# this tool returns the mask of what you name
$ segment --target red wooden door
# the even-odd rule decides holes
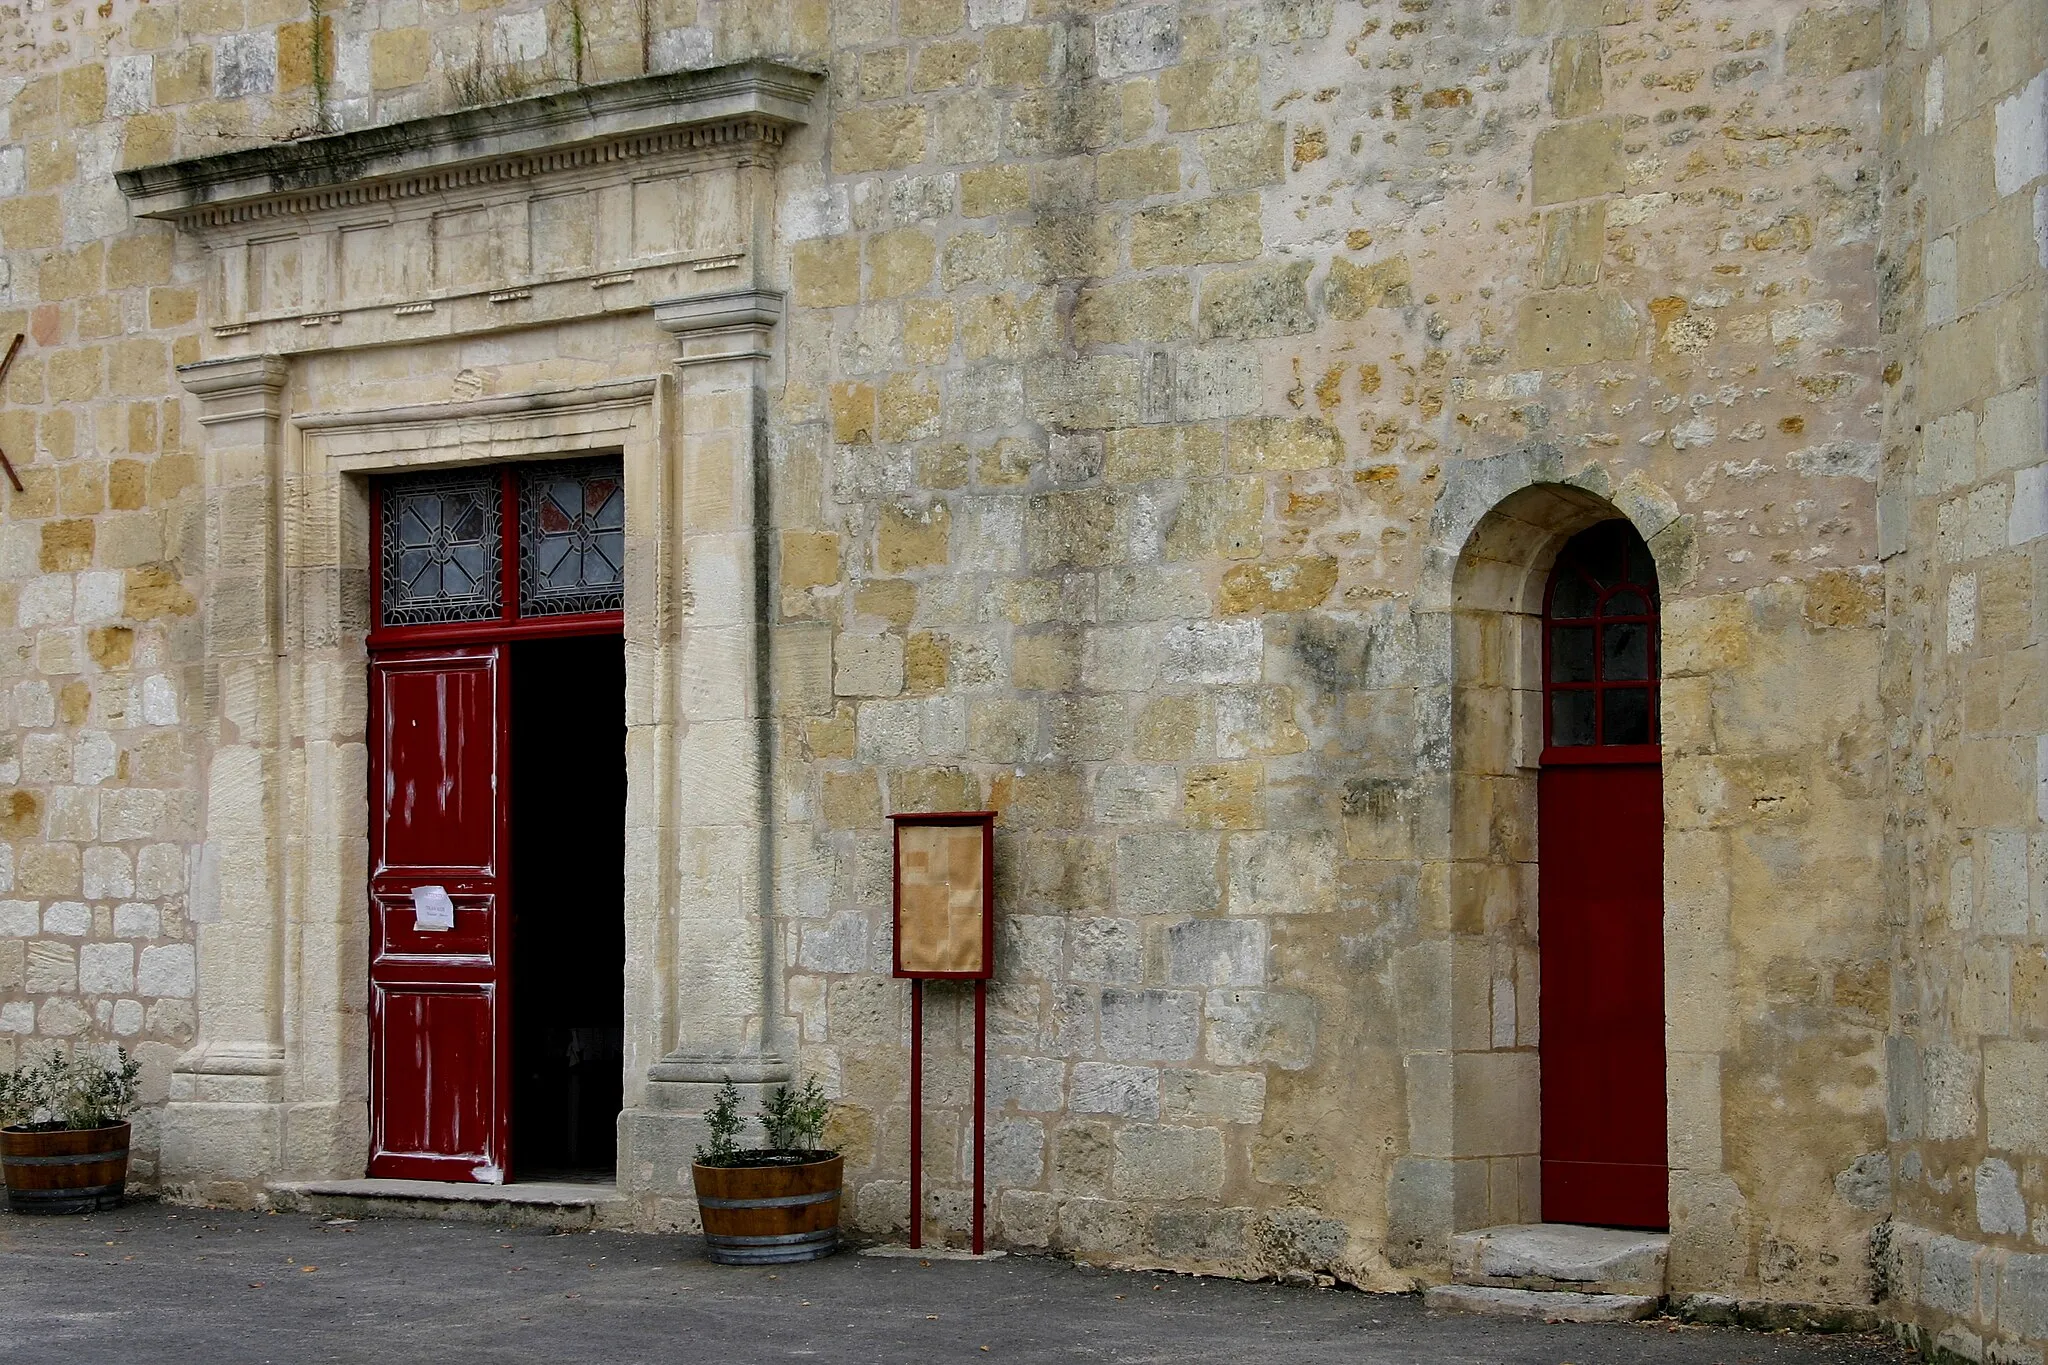
[[[1668,1225],[1663,969],[1661,748],[1657,742],[1658,606],[1654,568],[1643,542],[1625,522],[1609,522],[1576,536],[1561,554],[1545,600],[1546,742],[1539,779],[1539,941],[1540,945],[1542,1207],[1544,1221],[1662,1229]]]
[[[623,468],[617,456],[524,466],[430,471],[378,479],[371,488],[377,566],[371,577],[370,680],[371,880],[371,1176],[502,1183],[510,1172],[514,1032],[510,1026],[512,963],[509,649],[515,640],[619,632],[622,620],[625,534]],[[420,928],[412,893],[421,886],[442,886],[454,904],[453,929]]]
[[[509,972],[509,911],[505,870],[506,749],[502,734],[510,695],[501,646],[389,651],[371,662],[371,878],[372,1176],[499,1183],[509,1166],[510,1032],[505,1026]],[[418,928],[412,895],[422,885],[444,886],[455,907],[453,930]]]

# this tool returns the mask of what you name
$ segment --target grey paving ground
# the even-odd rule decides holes
[[[703,1261],[696,1239],[372,1220],[332,1227],[314,1215],[231,1213],[145,1204],[82,1218],[28,1218],[0,1213],[0,1360],[12,1365],[82,1362],[571,1362],[650,1361],[745,1365],[755,1362],[1183,1361],[1577,1365],[1899,1365],[1909,1358],[1879,1339],[1763,1334],[1662,1324],[1589,1327],[1427,1315],[1415,1298],[1167,1276],[1087,1271],[1054,1259],[1013,1257],[986,1263],[901,1261],[849,1255],[782,1270],[720,1268]]]

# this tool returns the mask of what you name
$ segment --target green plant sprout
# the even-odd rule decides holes
[[[729,1075],[716,1093],[704,1116],[709,1133],[709,1142],[696,1147],[696,1160],[702,1164],[712,1166],[730,1165],[742,1152],[737,1139],[745,1121],[740,1112],[740,1096]]]
[[[820,1145],[830,1111],[830,1100],[815,1076],[808,1077],[799,1088],[784,1084],[763,1099],[756,1117],[767,1140],[764,1147],[742,1147],[739,1137],[748,1120],[741,1113],[741,1096],[729,1075],[715,1093],[704,1115],[709,1140],[696,1148],[696,1161],[707,1166],[783,1165],[794,1158],[811,1159],[825,1152]]]
[[[789,1085],[780,1086],[773,1095],[763,1101],[759,1117],[771,1150],[809,1152],[818,1148],[829,1116],[830,1102],[815,1076],[807,1077],[802,1088],[793,1090]]]
[[[0,1125],[38,1131],[93,1129],[118,1123],[136,1106],[140,1064],[123,1049],[115,1047],[111,1058],[92,1050],[52,1051],[0,1076]]]

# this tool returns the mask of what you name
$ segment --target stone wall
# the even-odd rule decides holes
[[[997,807],[1002,949],[991,1005],[993,1226],[1000,1242],[1179,1268],[1326,1274],[1385,1288],[1440,1274],[1450,1230],[1536,1216],[1534,831],[1527,589],[1573,526],[1619,511],[1653,543],[1664,588],[1667,942],[1675,1287],[1790,1300],[1864,1303],[1875,1292],[1869,1231],[1886,1210],[1883,1050],[1895,952],[1877,871],[1885,801],[1876,484],[1883,385],[1876,260],[1883,28],[1876,7],[1745,0],[1326,0],[1118,5],[1077,0],[770,0],[563,7],[189,0],[13,18],[0,178],[8,329],[30,334],[5,391],[0,441],[25,478],[0,531],[11,776],[0,966],[0,1063],[25,1046],[122,1040],[143,1054],[153,1101],[196,1032],[191,921],[208,913],[200,767],[237,736],[236,699],[210,687],[198,606],[210,593],[195,417],[170,368],[209,353],[191,241],[127,215],[109,172],[338,126],[363,127],[559,84],[770,55],[829,73],[811,123],[782,151],[770,283],[789,292],[768,427],[779,1043],[832,1087],[857,1224],[878,1235],[906,1224],[906,987],[887,976],[886,811]],[[594,332],[566,365],[539,331],[383,353],[316,387],[418,402],[444,376],[492,393],[655,363],[652,320]],[[934,1234],[966,1225],[963,997],[932,991],[929,1154]],[[623,1175],[658,1195],[688,1179],[675,1165]],[[2012,597],[1981,597],[1985,648]]]
[[[2038,4],[1918,3],[1895,5],[1887,37],[1881,278],[1886,390],[1880,526],[1888,621],[1883,688],[1892,758],[1885,901],[1899,946],[1890,1037],[1891,1291],[1925,1346],[1973,1359],[2039,1359],[2048,1331],[2048,891],[2048,665],[2048,472],[2041,379],[2048,369],[2048,14]]]
[[[783,783],[789,862],[834,869],[789,927],[789,990],[807,1064],[838,1078],[862,1224],[902,1223],[904,991],[877,971],[886,954],[883,811],[987,802],[1003,810],[1006,948],[995,1003],[997,1228],[1011,1242],[1234,1270],[1303,1267],[1382,1285],[1439,1259],[1445,1231],[1533,1214],[1532,798],[1510,706],[1483,705],[1521,660],[1488,660],[1485,621],[1454,627],[1467,538],[1488,510],[1529,482],[1574,483],[1630,513],[1659,546],[1667,592],[1675,1262],[1682,1285],[1852,1301],[1871,1292],[1864,1232],[1883,1203],[1857,1175],[1878,1159],[1885,968],[1875,877],[1880,783],[1873,505],[1876,12],[1676,5],[1155,7],[1107,12],[936,3],[834,18],[831,141],[823,165],[790,164],[791,316],[779,603],[787,634],[833,632],[833,684],[786,696]],[[960,1164],[939,1221],[961,1226]]]

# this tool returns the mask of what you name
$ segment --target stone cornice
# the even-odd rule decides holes
[[[369,473],[450,463],[498,463],[630,447],[651,438],[663,377],[650,375],[571,387],[537,389],[443,401],[294,414],[288,421],[299,433],[308,466],[344,472]]]
[[[442,194],[451,190],[516,182],[551,172],[694,149],[753,145],[773,150],[788,128],[803,125],[811,98],[823,83],[823,76],[769,61],[751,61],[714,69],[647,76],[360,130],[117,172],[117,182],[138,216],[172,220],[187,228],[225,227],[269,217]]]
[[[381,429],[455,422],[474,422],[494,418],[564,410],[606,407],[649,402],[657,389],[653,378],[634,378],[571,388],[548,389],[451,401],[404,405],[367,410],[307,413],[294,417],[293,425],[305,431],[333,431],[355,429]]]

